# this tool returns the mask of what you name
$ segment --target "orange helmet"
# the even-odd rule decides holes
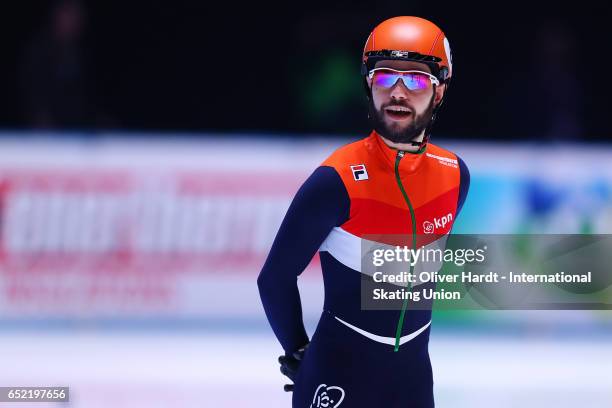
[[[367,40],[363,51],[361,72],[364,78],[364,84],[368,98],[371,99],[371,91],[365,78],[374,67],[377,61],[386,60],[400,60],[421,62],[429,66],[432,74],[445,86],[442,99],[433,110],[431,119],[425,130],[425,136],[421,142],[412,142],[413,145],[425,146],[428,142],[432,128],[440,107],[446,96],[452,75],[452,57],[449,42],[442,30],[432,22],[422,18],[411,16],[400,16],[385,20],[373,29]]]
[[[384,60],[404,60],[425,63],[430,67],[432,74],[438,78],[441,83],[447,83],[452,75],[452,60],[449,42],[442,30],[430,21],[418,17],[408,16],[399,16],[384,21],[374,28],[367,40],[363,51],[362,66],[362,75],[367,75],[369,71],[373,69],[377,61]]]

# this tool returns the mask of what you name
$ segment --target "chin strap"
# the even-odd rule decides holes
[[[419,150],[423,149],[429,141],[432,128],[436,118],[439,105],[434,110],[432,114],[432,117],[424,132],[424,136],[422,140],[423,141],[417,142],[416,141],[410,142],[415,146],[419,146]]]
[[[428,125],[427,126],[424,131],[424,136],[422,140],[423,141],[415,141],[413,140],[407,143],[411,145],[418,147],[418,152],[420,152],[424,149],[428,142],[430,138],[430,135],[433,124],[436,118],[437,112],[438,109],[441,104],[441,102],[433,111],[432,116]]]
[[[431,119],[425,130],[424,135],[425,133],[423,140],[420,142],[411,142],[413,146],[419,146],[419,151],[424,148],[429,141],[432,128],[437,117],[438,112],[443,103],[446,98],[450,84],[450,79],[445,80],[446,87],[442,98],[438,104],[433,110]]]

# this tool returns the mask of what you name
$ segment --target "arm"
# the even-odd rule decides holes
[[[470,174],[466,164],[462,159],[458,157],[458,160],[460,172],[460,178],[459,193],[457,211],[456,213],[459,214],[465,201],[469,189],[470,183]]]
[[[349,205],[348,194],[340,177],[332,167],[320,166],[314,171],[297,192],[280,227],[257,281],[261,298],[267,317],[274,332],[286,353],[292,353],[309,342],[303,323],[301,303],[296,278],[301,274],[331,230],[348,219]]]

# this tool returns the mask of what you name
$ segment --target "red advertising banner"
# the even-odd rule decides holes
[[[110,169],[94,171],[84,168],[61,170],[5,170],[0,177],[0,194],[2,229],[0,248],[0,284],[3,317],[55,315],[74,317],[95,315],[114,316],[124,314],[150,316],[200,315],[207,307],[201,297],[218,297],[222,286],[241,286],[246,280],[252,286],[292,196],[304,177],[301,173],[256,171],[218,172],[197,171],[167,172],[149,175],[136,171]]]

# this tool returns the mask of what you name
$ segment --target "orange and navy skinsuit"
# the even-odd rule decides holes
[[[450,151],[429,143],[417,153],[404,152],[388,147],[375,131],[367,137],[339,148],[316,169],[298,191],[283,221],[258,279],[260,294],[269,322],[286,353],[290,354],[309,342],[303,323],[297,280],[315,253],[319,250],[325,289],[324,310],[296,377],[293,399],[293,408],[340,407],[434,407],[433,382],[428,350],[431,310],[407,310],[400,333],[396,333],[400,312],[396,310],[363,310],[361,306],[361,242],[374,236],[414,236],[433,233],[437,236],[448,234],[464,202],[469,186],[469,172],[464,162]]]

